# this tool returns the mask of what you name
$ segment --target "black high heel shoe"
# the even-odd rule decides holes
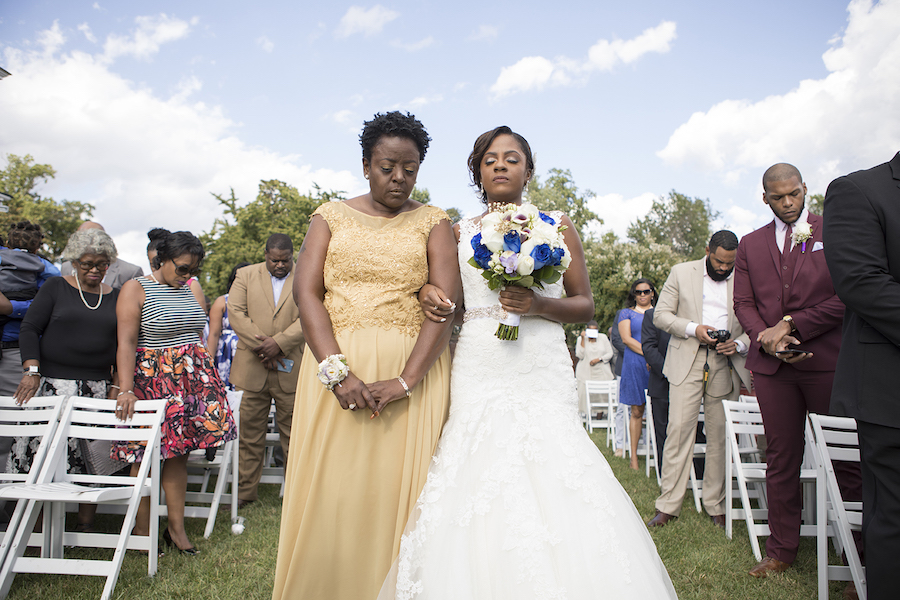
[[[172,539],[167,527],[163,535],[163,540],[168,547],[172,547],[179,551],[182,554],[190,556],[195,556],[199,554],[200,550],[195,547],[193,547],[186,549],[182,549],[177,546]]]

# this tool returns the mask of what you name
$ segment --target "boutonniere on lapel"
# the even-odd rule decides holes
[[[801,244],[801,253],[805,253],[807,241],[812,238],[812,226],[807,222],[799,222],[794,225],[791,237],[795,244]]]

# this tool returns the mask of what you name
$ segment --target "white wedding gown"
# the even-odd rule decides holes
[[[424,487],[401,542],[400,551],[378,599],[455,600],[542,600],[613,599],[655,600],[677,596],[640,515],[577,418],[576,381],[561,325],[538,317],[523,317],[517,341],[503,341],[494,336],[499,321],[489,317],[469,319],[463,325],[452,367],[450,412]],[[479,271],[466,263],[473,254],[470,241],[479,228],[471,219],[462,221],[458,250],[467,316],[499,311],[498,292],[489,290]],[[537,293],[561,298],[561,281]]]

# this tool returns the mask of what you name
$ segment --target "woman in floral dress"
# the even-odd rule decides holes
[[[161,481],[166,497],[168,525],[162,537],[167,546],[173,546],[183,554],[194,555],[200,552],[191,544],[184,530],[184,508],[187,478],[187,457],[192,450],[218,447],[237,436],[224,388],[200,336],[207,321],[205,311],[198,303],[187,284],[189,279],[197,274],[204,254],[201,242],[189,232],[176,232],[167,235],[157,247],[157,268],[148,276],[129,281],[122,288],[117,306],[118,330],[117,362],[121,389],[118,398],[117,413],[122,420],[131,418],[137,399],[164,398],[168,400],[161,433],[161,455],[164,460]],[[144,445],[132,442],[119,442],[112,446],[112,457],[133,463],[132,470],[135,474],[143,457]],[[134,534],[146,535],[149,530],[149,502],[144,501],[138,514]]]

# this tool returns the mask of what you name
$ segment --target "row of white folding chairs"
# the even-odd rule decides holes
[[[109,599],[115,586],[126,548],[148,551],[148,573],[151,577],[157,571],[157,559],[159,498],[160,431],[166,400],[138,400],[134,417],[123,423],[115,415],[116,400],[68,397],[32,398],[29,411],[16,406],[11,398],[0,398],[4,435],[42,437],[41,449],[35,457],[26,480],[0,487],[0,499],[17,501],[15,511],[0,548],[0,598],[6,597],[16,573],[48,573],[103,576],[106,580],[101,599]],[[77,441],[126,440],[145,445],[150,460],[144,460],[135,478],[67,473],[69,438]],[[125,516],[121,530],[115,534],[65,532],[66,503],[125,506]],[[68,546],[116,548],[111,560],[65,559],[64,550]],[[150,497],[150,531],[148,536],[131,536],[138,509],[143,497]],[[36,521],[42,509],[44,514],[40,557],[26,557],[23,553],[29,544]],[[46,403],[56,401],[57,420],[42,418],[44,430],[28,429],[15,424],[33,422],[31,413],[51,410]]]
[[[807,514],[806,523],[801,525],[800,536],[817,537],[819,598],[828,600],[828,579],[853,580],[860,598],[865,598],[865,575],[851,532],[860,530],[862,521],[862,503],[843,501],[831,461],[860,462],[855,420],[847,418],[810,414],[805,429],[806,452],[800,474],[801,483],[815,485],[815,525],[808,522],[814,520]],[[757,560],[761,560],[760,538],[770,534],[768,524],[763,522],[767,517],[765,478],[766,464],[762,462],[756,444],[756,436],[765,434],[759,406],[748,397],[742,402],[723,402],[726,418],[726,457],[741,503],[740,509],[733,507],[733,489],[731,485],[726,486],[726,534],[731,539],[734,519],[745,519],[752,550]],[[845,554],[849,565],[828,565],[828,538],[833,540],[838,555]]]
[[[607,434],[607,446],[615,446],[615,414],[618,404],[618,397],[619,387],[618,380],[586,380],[583,388],[585,396],[584,404],[588,409],[583,419],[588,432],[592,433],[594,429],[605,429]],[[604,417],[598,417],[602,413]]]

